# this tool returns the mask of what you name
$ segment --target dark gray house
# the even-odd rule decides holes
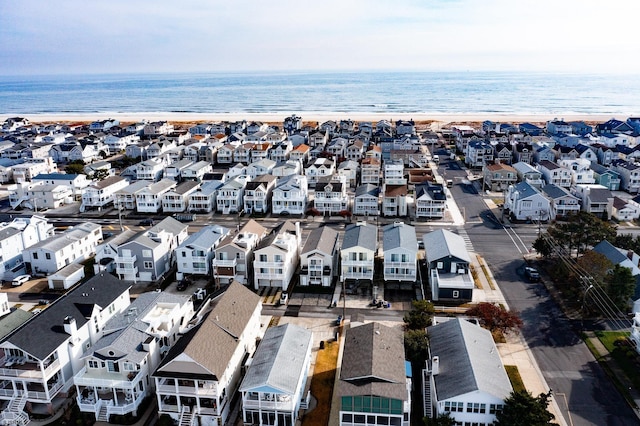
[[[447,230],[437,230],[422,236],[426,253],[427,267],[431,290],[431,301],[449,301],[463,303],[471,301],[473,293],[474,283],[470,270],[471,259],[466,249],[465,243],[462,237]]]

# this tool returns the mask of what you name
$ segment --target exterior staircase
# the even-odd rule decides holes
[[[185,406],[182,410],[179,421],[179,426],[194,426],[196,423],[197,417],[198,416],[193,413],[191,413],[189,409]]]
[[[27,393],[20,393],[12,398],[7,407],[0,415],[0,424],[26,426],[30,421],[28,415],[23,411],[27,401]]]
[[[424,409],[425,417],[431,418],[433,417],[431,395],[431,373],[427,371],[423,370],[423,405]]]
[[[99,405],[99,409],[98,412],[96,416],[96,421],[99,422],[108,422],[109,420],[108,408],[107,404],[102,403],[102,399]]]

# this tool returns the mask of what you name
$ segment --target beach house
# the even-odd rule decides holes
[[[200,186],[200,182],[189,180],[179,184],[172,189],[162,194],[161,201],[162,211],[166,213],[178,213],[186,211],[188,206],[190,196],[196,192]]]
[[[517,221],[548,221],[551,217],[551,209],[550,202],[548,198],[526,182],[521,182],[515,185],[511,185],[506,192],[504,204],[504,209],[509,212],[510,218]]]
[[[347,210],[349,201],[346,188],[346,184],[344,182],[344,178],[340,180],[326,177],[318,180],[314,187],[315,193],[314,206],[320,213],[328,215],[336,215],[343,211]]]
[[[385,281],[385,285],[389,286],[391,281],[398,281],[400,284],[407,283],[412,286],[417,280],[417,262],[418,246],[415,228],[402,222],[396,222],[382,227],[383,235],[383,276]]]
[[[346,227],[340,253],[340,281],[347,290],[357,290],[360,284],[371,284],[373,281],[374,269],[374,260],[377,250],[377,227],[363,222],[357,222]]]
[[[272,214],[304,214],[308,201],[308,186],[306,176],[294,174],[278,178],[272,193]]]
[[[212,261],[215,256],[215,249],[223,238],[230,234],[230,229],[219,225],[207,225],[195,233],[190,235],[177,247],[175,252],[177,272],[176,273],[176,280],[182,280],[185,276],[192,275],[198,275],[211,276],[212,268],[211,269]]]
[[[337,273],[339,250],[338,244],[339,236],[337,231],[327,226],[322,226],[311,231],[300,253],[300,267],[299,282],[301,286],[313,286],[330,287],[333,283],[333,279]]]
[[[261,214],[268,213],[270,209],[272,200],[272,193],[276,183],[277,177],[267,174],[256,176],[256,177],[246,184],[244,195],[244,211],[248,214]]]
[[[443,218],[446,210],[446,196],[443,185],[429,182],[415,185],[415,212],[416,218],[436,219]]]
[[[353,203],[353,214],[357,216],[379,216],[380,212],[379,205],[379,194],[380,190],[378,186],[368,183],[360,185],[356,188]]]
[[[248,175],[239,175],[227,181],[217,190],[216,201],[216,209],[218,213],[226,214],[233,213],[238,213],[242,210],[244,193],[246,186],[250,179]]]
[[[423,243],[425,248],[428,274],[431,292],[431,300],[437,301],[442,300],[451,302],[464,303],[472,300],[474,284],[470,269],[471,260],[462,237],[447,230],[437,230],[423,235]]]
[[[163,179],[158,182],[152,183],[145,186],[135,193],[136,210],[140,213],[158,213],[162,207],[162,199],[165,194],[177,187],[177,181],[169,179]],[[126,192],[126,188],[122,190]]]
[[[542,191],[550,201],[550,217],[552,220],[561,218],[565,218],[570,215],[579,212],[581,207],[579,198],[570,193],[568,189],[552,184],[548,184],[541,188]]]
[[[285,221],[270,231],[268,235],[256,244],[254,251],[253,269],[254,277],[254,287],[256,290],[263,286],[280,288],[283,291],[287,291],[292,278],[295,272],[299,262],[299,249],[301,245],[301,234],[299,222]]]

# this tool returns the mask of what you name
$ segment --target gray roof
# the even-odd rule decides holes
[[[566,188],[560,187],[554,184],[546,184],[542,189],[543,192],[552,199],[556,199],[564,197],[571,197],[575,199],[579,199],[571,194]]]
[[[450,256],[452,256],[469,263],[472,262],[466,248],[464,240],[462,237],[450,231],[441,229],[423,235],[423,239],[426,252],[427,261],[432,262]]]
[[[151,181],[143,180],[139,180],[129,184],[129,186],[123,188],[117,191],[116,193],[120,194],[118,193],[134,194],[146,188],[152,183]]]
[[[383,250],[385,251],[397,248],[403,248],[417,253],[417,240],[415,228],[402,222],[395,222],[397,223],[390,224],[383,227]]]
[[[438,356],[439,360],[439,373],[434,378],[438,400],[442,401],[476,391],[485,392],[497,398],[506,399],[512,390],[511,385],[490,332],[464,319],[456,318],[431,327],[427,328],[431,357]]]
[[[301,377],[306,374],[307,361],[306,357],[310,352],[310,347],[312,343],[312,332],[295,324],[286,324],[268,328],[256,351],[253,359],[239,390],[246,391],[262,387],[269,387],[280,391],[285,394],[293,395],[296,391],[297,384]]]
[[[345,334],[343,355],[337,392],[339,396],[372,395],[386,397],[405,401],[407,397],[403,331],[399,328],[389,327],[373,322],[363,325],[348,329]]]
[[[372,184],[366,183],[368,184],[363,184],[358,186],[355,191],[355,197],[358,197],[366,194],[369,195],[376,196],[377,198],[378,192],[378,187]]]
[[[48,250],[55,252],[85,238],[89,234],[97,230],[101,229],[101,226],[97,224],[89,222],[83,222],[85,223],[78,224],[62,233],[38,242],[28,248],[31,251],[38,249]]]
[[[305,243],[301,253],[308,253],[315,250],[331,255],[334,251],[338,237],[338,232],[335,230],[327,226],[322,226],[311,231]]]
[[[613,199],[613,195],[609,189],[603,188],[591,188],[589,192],[589,197],[592,202],[603,203],[608,203],[609,199]]]
[[[180,248],[186,247],[209,248],[213,247],[221,238],[230,233],[230,229],[219,225],[209,225],[204,227],[199,231],[189,236],[179,247]]]
[[[0,229],[0,241],[2,241],[8,238],[17,234],[21,234],[22,231],[18,229],[11,226],[6,226]]]
[[[342,249],[357,247],[362,247],[374,251],[376,250],[377,242],[377,227],[363,223],[357,223],[346,226],[343,243],[342,244]]]
[[[172,348],[163,360],[154,375],[168,377],[197,377],[214,380],[219,380],[227,368],[241,340],[237,337],[242,336],[255,311],[261,307],[261,297],[234,280],[219,299],[216,305],[194,331],[183,336]],[[199,369],[197,373],[192,372],[194,365]],[[184,356],[192,361],[187,363]],[[180,360],[175,359],[180,356]]]
[[[19,308],[15,309],[6,315],[0,318],[0,340],[31,319],[34,314]]]
[[[603,255],[616,266],[628,259],[621,251],[606,240],[604,240],[593,247],[593,251]]]
[[[518,192],[519,194],[519,199],[524,199],[535,195],[540,193],[537,190],[527,182],[523,181],[514,185],[514,190]]]
[[[200,183],[196,181],[185,181],[177,185],[173,191],[178,194],[185,194],[200,186]]]
[[[533,167],[533,166],[525,162],[518,162],[512,165],[512,166],[517,172],[521,174],[534,173],[540,174],[541,172]]]
[[[110,274],[103,272],[71,290],[37,315],[5,340],[15,345],[40,360],[44,359],[71,337],[64,331],[63,322],[65,317],[69,316],[75,318],[78,329],[85,325],[95,307],[102,309],[106,308],[130,288],[130,284],[122,281]]]
[[[67,278],[71,276],[75,273],[82,269],[84,269],[84,265],[80,263],[72,263],[65,266],[53,274],[49,276],[63,277]]]

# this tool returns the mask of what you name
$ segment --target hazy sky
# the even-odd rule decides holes
[[[267,0],[152,0],[0,0],[0,75],[81,73],[221,71],[318,70],[500,70],[640,72],[640,49],[636,0]]]

